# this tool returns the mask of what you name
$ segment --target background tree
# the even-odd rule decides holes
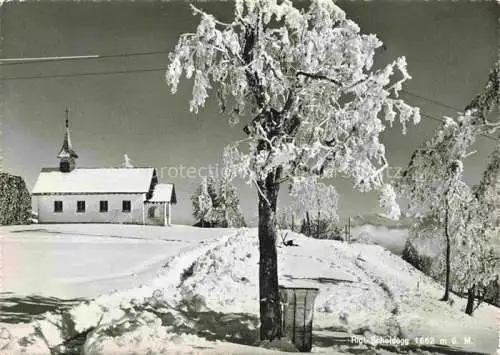
[[[486,298],[489,289],[494,288],[498,289],[498,237],[500,233],[500,143],[492,154],[488,165],[479,184],[474,187],[472,197],[463,209],[467,214],[467,218],[462,226],[464,230],[463,237],[459,242],[456,258],[457,270],[457,285],[467,291],[468,299],[465,312],[470,315],[474,312],[474,299]]]
[[[202,182],[195,192],[192,197],[194,215],[201,227],[220,227],[224,228],[233,227],[245,227],[246,223],[242,214],[238,194],[236,189],[226,178],[215,178],[210,176],[202,178]],[[207,192],[203,192],[205,188]]]
[[[243,130],[247,138],[225,148],[224,159],[235,175],[243,178],[257,188],[259,221],[258,231],[260,258],[259,262],[260,330],[261,339],[271,340],[280,336],[281,312],[279,298],[276,245],[277,233],[276,215],[280,185],[286,182],[293,186],[304,179],[339,176],[351,180],[355,189],[363,192],[383,187],[383,172],[387,165],[384,146],[379,142],[379,135],[384,130],[383,117],[391,124],[397,115],[405,130],[407,121],[418,122],[420,118],[418,109],[411,107],[397,97],[403,82],[410,78],[404,57],[373,70],[374,53],[383,43],[374,35],[364,35],[357,24],[346,18],[345,13],[330,0],[312,0],[307,10],[300,10],[294,7],[291,1],[261,0],[236,0],[234,18],[227,24],[191,5],[193,12],[202,18],[195,32],[182,34],[171,56],[165,79],[175,94],[182,74],[194,80],[189,110],[195,113],[204,105],[210,90],[215,91],[222,111],[230,116],[230,124],[237,124],[240,117],[251,117]],[[386,187],[382,192],[391,195],[392,188]],[[392,79],[396,70],[399,76]]]
[[[469,188],[460,182],[462,189],[458,195],[453,196],[453,187],[458,181],[456,175],[450,174],[451,164],[457,163],[463,170],[462,161],[468,154],[478,134],[492,133],[500,127],[500,121],[493,121],[488,117],[494,109],[498,108],[499,98],[499,71],[500,65],[498,61],[491,71],[484,89],[478,94],[474,98],[465,110],[465,114],[460,114],[456,121],[446,117],[444,124],[424,146],[415,151],[406,170],[403,174],[403,178],[398,183],[398,189],[402,196],[409,200],[409,214],[419,217],[426,216],[432,216],[439,221],[446,241],[446,275],[444,300],[448,299],[450,282],[451,244],[449,226],[451,212],[455,221],[452,225],[456,226],[454,235],[457,240],[453,240],[455,244],[459,262],[477,263],[479,254],[484,255],[480,250],[476,255],[471,246],[486,242],[484,234],[478,226],[482,225],[485,217],[480,214],[487,213],[489,207],[480,202],[480,198],[476,191],[474,199]],[[456,268],[458,271],[468,270],[468,274],[472,274],[474,267],[468,268],[462,265]],[[417,233],[422,224],[418,222],[412,229]],[[455,209],[451,211],[450,198],[456,203]],[[468,292],[473,294],[473,286]],[[469,278],[462,276],[462,281]]]
[[[0,225],[23,224],[29,224],[32,213],[32,205],[31,196],[27,187],[22,177],[16,176],[0,171]]]
[[[488,76],[487,82],[483,88],[472,100],[466,107],[464,110],[474,112],[476,119],[477,117],[475,124],[480,128],[486,128],[493,132],[500,126],[500,120],[495,121],[488,118],[493,111],[498,111],[500,100],[500,61],[497,61],[493,66]]]
[[[201,183],[191,197],[193,209],[193,215],[200,223],[201,227],[208,225],[207,221],[208,217],[212,211],[213,207],[212,201],[212,197],[209,193],[209,182],[207,178],[203,176]],[[214,189],[210,185],[210,190]]]
[[[246,227],[246,223],[243,215],[241,211],[240,203],[238,193],[236,187],[232,185],[230,181],[227,177],[224,176],[217,179],[216,182],[218,193],[213,201],[214,211],[216,214],[215,218],[217,226],[224,227]]]
[[[276,216],[278,227],[279,229],[284,230],[290,230],[294,233],[297,229],[297,224],[298,218],[294,209],[290,206],[284,206],[286,207],[278,208],[276,213],[277,217]]]
[[[314,179],[301,178],[296,180],[290,191],[293,203],[291,205],[295,215],[302,219],[301,233],[320,239],[330,238],[339,233],[338,226],[339,218],[337,213],[338,205],[338,196],[333,186],[329,186]]]
[[[461,210],[462,202],[467,198],[468,188],[461,180],[463,169],[463,160],[469,153],[469,149],[475,138],[473,123],[474,117],[470,115],[461,115],[457,121],[447,117],[441,128],[437,130],[431,139],[427,141],[424,145],[413,153],[409,166],[404,171],[401,178],[396,185],[401,195],[408,200],[408,214],[412,216],[421,217],[432,214],[441,226],[445,248],[445,292],[441,300],[448,300],[449,296],[451,269],[451,246],[457,232],[453,222],[459,220],[464,217]]]
[[[469,205],[469,216],[473,229],[469,231],[470,238],[469,247],[461,250],[463,254],[460,259],[468,260],[468,265],[460,267],[462,281],[468,286],[468,300],[465,312],[472,315],[474,299],[482,289],[484,298],[491,288],[497,294],[490,296],[492,303],[498,302],[499,278],[497,268],[499,257],[497,249],[497,240],[500,233],[500,199],[499,195],[500,187],[500,148],[498,142],[489,164],[484,173],[480,184],[474,188],[475,202]],[[500,121],[489,119],[493,111],[498,111],[500,100],[500,61],[497,61],[488,75],[488,79],[484,87],[472,100],[466,107],[466,111],[471,111],[475,118],[474,125],[477,134],[486,133],[495,133],[500,127]]]

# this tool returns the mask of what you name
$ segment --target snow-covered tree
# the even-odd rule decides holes
[[[333,186],[330,186],[317,181],[313,178],[300,177],[296,179],[295,183],[291,187],[290,194],[293,200],[293,204],[292,206],[298,215],[305,215],[308,211],[314,216],[319,214],[334,220],[338,220],[337,210],[338,196]]]
[[[301,228],[301,232],[317,238],[326,238],[338,232],[336,227],[339,219],[337,214],[338,204],[338,196],[334,187],[317,181],[314,177],[310,178],[301,177],[296,179],[295,183],[291,187],[290,194],[293,200],[291,207],[294,211],[294,215],[298,216],[304,221]]]
[[[472,197],[468,203],[464,206],[464,210],[467,214],[466,223],[462,227],[464,231],[458,244],[456,260],[457,285],[468,292],[468,300],[465,312],[471,315],[474,309],[474,300],[482,290],[483,294],[496,279],[498,283],[498,263],[499,259],[498,248],[498,238],[500,234],[500,144],[498,144],[492,155],[488,165],[479,184],[474,187]]]
[[[484,87],[472,100],[466,107],[465,110],[474,112],[477,119],[476,125],[480,126],[483,125],[493,131],[500,126],[500,121],[493,121],[488,118],[491,112],[498,109],[500,102],[500,61],[497,61],[494,65],[489,74],[488,79]]]
[[[486,269],[485,261],[491,259],[488,255],[491,244],[487,240],[482,227],[488,218],[484,214],[494,209],[482,202],[478,192],[474,192],[460,180],[459,174],[453,173],[452,164],[463,170],[463,159],[468,155],[477,135],[487,132],[492,133],[500,127],[500,121],[492,121],[487,117],[499,105],[499,76],[500,62],[497,62],[491,71],[484,89],[467,106],[464,114],[460,114],[456,121],[446,117],[443,125],[424,147],[417,149],[412,156],[408,168],[403,173],[403,177],[398,183],[398,190],[409,202],[409,214],[416,216],[432,216],[440,222],[446,242],[446,275],[444,300],[448,299],[450,282],[451,246],[455,248],[457,265],[454,269],[458,271],[457,279],[469,284],[469,295],[473,292],[474,286],[470,281],[474,280],[473,274],[479,275],[479,265]],[[417,222],[415,230],[422,226]],[[487,273],[480,277],[489,278]],[[481,250],[475,250],[474,246],[478,247]]]
[[[284,206],[286,207],[279,208],[277,209],[276,216],[278,228],[282,230],[286,230],[287,229],[292,231],[296,231],[298,219],[295,213],[295,212],[291,206]]]
[[[213,209],[212,197],[209,193],[209,183],[207,178],[203,176],[201,183],[198,187],[195,192],[191,198],[193,209],[193,215],[200,223],[203,228],[207,223],[207,219]]]
[[[246,138],[225,148],[224,158],[232,172],[256,187],[258,195],[260,260],[259,264],[261,339],[273,339],[280,336],[281,311],[279,301],[276,243],[277,236],[276,219],[277,202],[280,185],[286,182],[293,186],[303,180],[337,176],[352,180],[355,189],[366,191],[383,187],[383,172],[387,165],[384,146],[379,140],[380,133],[385,129],[384,120],[392,125],[397,115],[404,131],[409,120],[419,122],[419,111],[397,97],[403,83],[409,78],[404,56],[378,69],[373,68],[374,54],[383,44],[375,35],[360,34],[360,28],[331,0],[312,0],[306,10],[296,9],[290,0],[236,0],[233,21],[225,23],[193,6],[193,13],[202,17],[195,32],[181,35],[174,51],[170,54],[166,80],[175,94],[182,74],[194,81],[189,109],[196,114],[203,107],[212,90],[216,95],[222,111],[230,116],[229,123],[236,125],[241,117],[251,117],[244,127]],[[385,196],[382,201],[391,201],[391,196]],[[381,189],[386,195],[391,189]]]
[[[222,178],[217,179],[210,176],[202,178],[202,182],[193,195],[192,200],[194,215],[198,222],[203,227],[245,227],[246,225],[240,206],[240,202],[236,188],[226,179]],[[200,209],[200,205],[205,207]],[[199,212],[204,210],[204,213]]]
[[[463,161],[469,153],[469,149],[475,138],[475,131],[473,125],[474,117],[469,114],[458,116],[457,121],[447,117],[441,128],[436,131],[432,138],[425,143],[423,147],[416,150],[413,154],[409,165],[403,173],[397,184],[398,189],[401,194],[408,202],[408,214],[413,216],[420,217],[431,215],[440,222],[444,234],[446,275],[445,282],[445,293],[442,299],[448,300],[450,287],[451,265],[451,246],[458,230],[455,223],[464,219],[462,208],[464,204],[470,197],[470,189],[461,179],[463,168]]]
[[[226,177],[220,177],[216,182],[218,191],[217,195],[213,201],[216,224],[222,227],[245,227],[246,223],[242,214],[237,190]]]
[[[122,165],[121,163],[122,168],[133,168],[134,166],[131,159],[129,158],[127,154],[124,154],[122,161]]]

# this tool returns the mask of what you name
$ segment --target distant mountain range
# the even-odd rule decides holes
[[[365,215],[360,215],[351,217],[351,228],[353,227],[365,225],[371,225],[379,227],[394,228],[394,229],[403,228],[407,228],[412,224],[412,219],[406,217],[402,217],[398,220],[393,220],[387,217],[382,214],[369,214]],[[347,218],[344,222],[347,223]]]

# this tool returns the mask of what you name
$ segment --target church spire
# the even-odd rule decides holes
[[[65,172],[69,172],[74,169],[75,163],[75,158],[78,158],[78,156],[74,150],[73,150],[71,142],[71,138],[69,126],[69,110],[70,109],[66,108],[65,113],[66,113],[65,122],[65,130],[66,128],[63,144],[57,157],[60,159],[60,171]]]

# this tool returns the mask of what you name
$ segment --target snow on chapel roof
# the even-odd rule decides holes
[[[169,202],[174,203],[178,202],[176,200],[175,189],[173,184],[157,184],[154,189],[152,197],[149,201],[150,202]]]
[[[33,189],[32,194],[58,193],[145,193],[149,191],[154,172],[154,168],[79,168],[68,172],[62,172],[57,169],[42,169]]]

